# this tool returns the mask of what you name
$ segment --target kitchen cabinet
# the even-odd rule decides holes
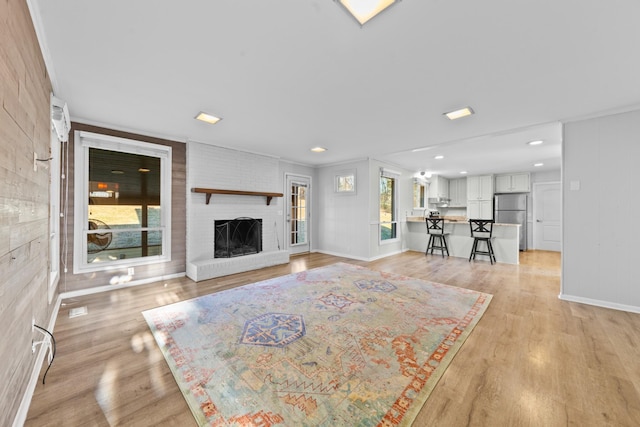
[[[437,175],[433,175],[431,178],[429,192],[429,198],[440,198],[449,199],[449,180],[441,176]]]
[[[493,200],[467,200],[467,218],[472,219],[493,219]]]
[[[467,206],[467,178],[449,179],[449,196],[450,200],[449,207],[463,207]]]
[[[495,176],[495,193],[511,193],[530,192],[530,173],[516,173],[514,174],[503,174]]]
[[[473,176],[467,177],[467,201],[476,200],[492,200],[494,191],[493,190],[493,175],[482,175],[480,176]]]

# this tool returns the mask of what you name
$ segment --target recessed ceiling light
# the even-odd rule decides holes
[[[467,171],[461,171],[460,174],[467,174]]]
[[[390,6],[399,0],[337,0],[361,25],[363,25],[377,15]]]
[[[221,120],[222,119],[217,117],[201,111],[198,114],[195,118],[195,119],[206,122],[211,124],[215,124]]]
[[[536,163],[535,162],[534,167],[539,167],[544,166],[544,163]]]
[[[120,170],[112,170],[111,173],[114,174],[118,175],[120,174],[124,174],[124,171]]]
[[[437,155],[433,157],[435,158],[433,159],[439,160],[444,159],[444,156],[442,155]]]
[[[471,107],[467,106],[467,107],[452,111],[443,113],[448,119],[453,120],[468,116],[469,116],[475,113],[473,109]]]
[[[327,149],[323,147],[314,147],[310,149],[313,152],[319,153],[327,151]]]
[[[145,173],[150,172],[150,169],[146,168],[140,168],[139,167],[138,172]]]
[[[539,145],[543,143],[545,141],[541,140],[535,140],[527,142],[528,145]]]

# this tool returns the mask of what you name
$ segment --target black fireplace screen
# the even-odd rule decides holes
[[[262,251],[262,219],[246,218],[238,218],[231,220],[215,220],[215,230],[214,253],[214,258],[228,258],[258,253]]]

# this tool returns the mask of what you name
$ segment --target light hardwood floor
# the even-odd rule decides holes
[[[446,371],[414,422],[416,426],[640,426],[640,315],[566,302],[557,299],[560,289],[560,254],[551,252],[531,251],[521,254],[521,265],[490,264],[484,261],[470,263],[460,258],[447,258],[410,252],[369,263],[319,254],[294,256],[289,264],[195,283],[186,278],[72,299],[61,308],[55,328],[59,351],[44,386],[39,382],[33,398],[25,426],[192,426],[195,422],[141,314],[146,309],[290,273],[343,261],[376,269],[490,293],[494,297],[487,311]],[[69,308],[87,306],[89,313],[85,317],[68,318]]]

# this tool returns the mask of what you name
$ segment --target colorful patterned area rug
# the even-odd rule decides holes
[[[488,306],[492,295],[387,273],[383,273],[344,263],[333,265],[276,278],[142,312],[198,424],[216,426],[389,426],[410,425],[450,362]]]

